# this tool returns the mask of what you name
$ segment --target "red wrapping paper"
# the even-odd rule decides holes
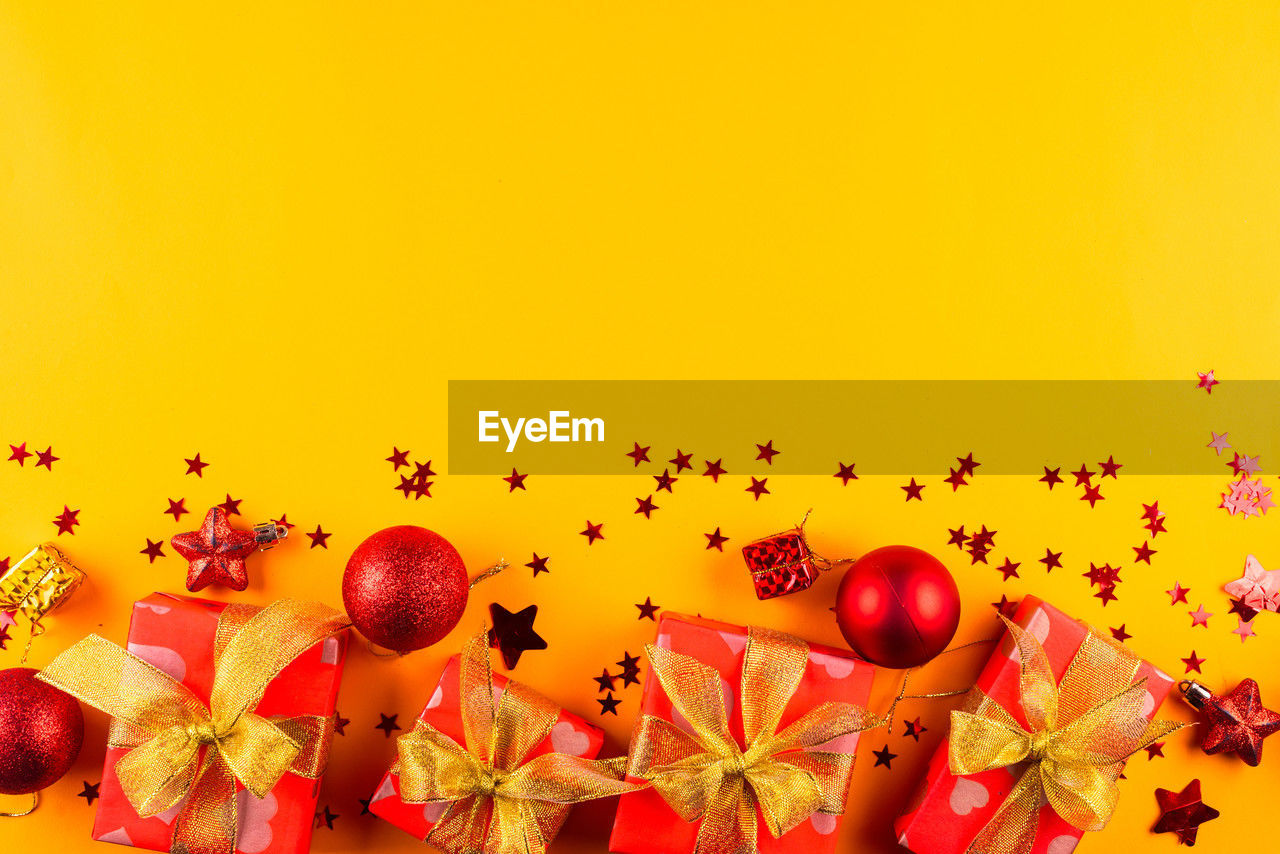
[[[214,646],[219,616],[227,604],[157,592],[135,603],[128,636],[127,650],[178,680],[207,704],[214,678]],[[287,773],[265,799],[259,800],[237,783],[239,826],[237,850],[241,854],[299,854],[309,849],[320,782]],[[261,716],[333,715],[346,653],[346,633],[320,641],[292,662],[268,686],[255,710]],[[115,773],[115,763],[129,751],[108,746],[100,791],[100,800],[92,835],[97,840],[168,852],[173,837],[173,824],[180,806],[153,818],[140,818],[123,793]]]
[[[962,777],[951,775],[948,765],[949,742],[944,739],[932,757],[926,776],[907,809],[894,824],[899,844],[918,854],[962,854],[994,814],[1018,778],[1004,768]],[[1041,642],[1055,677],[1060,680],[1088,633],[1088,626],[1033,596],[1025,597],[1013,620]],[[1019,694],[1019,662],[1011,639],[1006,635],[974,684],[1026,725]],[[1035,844],[1028,854],[1071,854],[1084,834],[1069,824],[1047,805],[1041,811]],[[1146,678],[1150,699],[1144,706],[1144,715],[1151,720],[1174,684],[1174,679],[1147,662],[1141,662],[1134,681]]]
[[[697,658],[720,673],[732,733],[741,746],[744,736],[738,699],[747,633],[743,627],[695,617],[664,613],[658,626],[656,645]],[[654,790],[647,789],[621,795],[610,842],[610,851],[626,854],[681,854],[694,850],[700,823],[683,821]],[[841,701],[866,706],[872,686],[874,666],[855,659],[852,652],[810,643],[809,663],[799,686],[786,707],[779,729],[784,728],[814,707],[828,701]],[[759,853],[765,854],[828,854],[835,851],[841,817],[818,813],[780,838],[772,837],[762,821],[758,826]],[[640,712],[671,720],[686,729],[656,678],[646,677]],[[834,741],[834,748],[853,753],[860,735],[853,734]]]
[[[420,840],[424,839],[449,805],[442,803],[414,804],[404,802],[400,797],[399,776],[389,770],[384,776],[369,805],[370,811]],[[604,741],[604,731],[562,708],[559,717],[549,734],[527,754],[526,761],[540,755],[554,752],[594,759],[601,751]],[[447,663],[431,697],[419,718],[462,745],[466,745],[459,703],[459,656],[453,656]],[[496,699],[509,681],[495,673],[492,678]]]

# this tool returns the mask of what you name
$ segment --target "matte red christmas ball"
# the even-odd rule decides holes
[[[364,540],[353,552],[346,566],[343,581],[343,600],[348,615],[357,629],[373,643],[403,653],[427,647],[439,641],[456,626],[465,609],[469,587],[465,566],[456,549],[443,537],[423,527],[403,525],[383,529]]]
[[[841,582],[836,603],[837,622],[847,642],[856,653],[874,664],[897,669],[913,667],[927,662],[945,649],[952,639],[958,625],[960,610],[958,589],[950,573],[939,560],[927,552],[910,546],[895,545],[880,548],[865,554],[851,565]]]
[[[78,701],[59,689],[35,679],[36,670],[29,668],[13,668],[0,671],[0,793],[11,795],[31,793],[46,788],[66,774],[79,754],[83,739],[83,717]]]

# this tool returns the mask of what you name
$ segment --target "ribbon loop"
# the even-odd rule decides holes
[[[129,748],[115,766],[123,792],[141,817],[153,816],[183,804],[174,826],[172,851],[188,854],[232,854],[236,837],[235,791],[237,781],[257,797],[264,798],[287,772],[317,778],[322,770],[333,722],[313,716],[271,720],[250,711],[279,672],[305,650],[349,625],[342,613],[318,603],[281,600],[251,615],[242,607],[231,622],[238,626],[216,659],[213,687],[207,706],[180,682],[116,645],[92,634],[57,657],[38,677],[112,716],[112,744]]]
[[[1026,728],[1007,710],[975,688],[969,699],[970,711],[953,711],[948,762],[952,773],[961,776],[1006,767],[1018,774],[1018,781],[999,809],[970,845],[969,851],[981,854],[1011,854],[1030,849],[1035,839],[1039,812],[1046,803],[1074,827],[1082,831],[1100,830],[1109,822],[1119,799],[1115,783],[1125,758],[1183,725],[1166,721],[1148,722],[1142,710],[1147,697],[1146,679],[1134,680],[1140,661],[1129,652],[1090,631],[1059,684],[1054,678],[1047,655],[1034,636],[1001,615],[1018,653],[1020,701],[1027,724]]]
[[[878,726],[883,722],[864,708],[849,703],[824,703],[778,732],[781,719],[804,674],[810,652],[807,644],[798,638],[769,630],[750,628],[744,654],[740,693],[745,747],[739,745],[729,731],[719,673],[694,658],[652,645],[646,647],[652,670],[675,710],[689,723],[692,734],[661,718],[645,714],[638,722],[630,750],[628,774],[649,781],[676,814],[686,821],[700,820],[696,852],[756,852],[758,814],[773,837],[781,836],[815,813],[842,814],[846,787],[853,763],[853,754],[820,748],[838,738]]]
[[[448,807],[423,840],[451,854],[542,854],[572,803],[621,794],[636,787],[623,781],[621,762],[590,760],[558,753],[541,754],[526,761],[528,754],[547,738],[561,711],[552,702],[517,682],[509,682],[495,701],[486,632],[480,632],[465,643],[459,665],[460,701],[465,747],[421,719],[410,732],[397,739],[400,794],[405,803],[448,803]]]

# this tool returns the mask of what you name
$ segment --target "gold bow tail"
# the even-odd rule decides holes
[[[802,639],[755,627],[749,629],[741,677],[740,704],[745,750],[731,734],[719,672],[692,657],[651,645],[646,648],[652,670],[676,712],[688,722],[692,735],[668,720],[645,714],[638,723],[629,754],[628,775],[649,781],[673,810],[685,821],[700,821],[695,852],[702,854],[754,854],[757,850],[757,811],[771,835],[779,838],[815,813],[842,815],[855,755],[830,748],[829,741],[881,725],[882,721],[865,708],[846,702],[827,702],[811,710],[779,732],[778,727],[786,707],[801,681],[808,661],[809,647]]]
[[[423,720],[397,740],[399,756],[394,772],[399,774],[401,800],[410,803],[447,803],[445,810],[423,841],[452,854],[543,854],[574,803],[618,795],[638,787],[621,779],[625,759],[595,761],[559,753],[547,753],[525,760],[528,753],[549,736],[561,712],[555,704],[520,683],[509,681],[499,699],[495,700],[485,631],[469,639],[460,658],[460,706],[465,748]]]
[[[1174,721],[1148,721],[1142,711],[1148,696],[1145,678],[1134,681],[1140,661],[1124,648],[1090,631],[1058,684],[1039,640],[1002,615],[1020,657],[1020,700],[1027,724],[1025,728],[1009,711],[976,688],[970,694],[967,711],[952,711],[948,767],[953,775],[968,775],[1005,767],[1018,776],[1013,789],[967,849],[975,854],[1012,854],[1030,850],[1035,840],[1040,810],[1046,804],[1079,831],[1099,831],[1108,823],[1119,800],[1116,782],[1126,758],[1184,725]]]
[[[14,611],[26,617],[30,625],[30,633],[21,659],[25,663],[35,637],[43,633],[42,619],[69,598],[86,578],[86,574],[70,562],[53,543],[45,543],[33,549],[19,561],[0,575],[0,611]]]
[[[268,685],[291,661],[319,641],[343,631],[350,623],[342,613],[320,603],[280,600],[262,610],[230,605],[219,619],[214,679],[208,705],[181,683],[118,646],[92,634],[56,658],[37,677],[112,716],[109,746],[129,749],[114,766],[124,794],[141,817],[155,816],[180,804],[170,850],[176,854],[232,854],[238,837],[236,799],[237,781],[258,798],[264,798],[287,772],[318,780],[323,771],[333,726],[332,717],[263,718],[253,712]]]

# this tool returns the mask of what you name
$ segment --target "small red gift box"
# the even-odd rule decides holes
[[[894,824],[900,845],[920,854],[963,854],[992,818],[1019,778],[1006,767],[966,776],[954,776],[949,769],[949,741],[943,740],[931,759],[927,773],[909,806]],[[1041,642],[1055,679],[1060,680],[1090,634],[1090,627],[1033,596],[1026,597],[1018,609],[1013,621]],[[1020,659],[1011,639],[1007,634],[974,685],[1021,721]],[[1070,824],[1046,804],[1040,811],[1035,842],[1028,854],[1071,854],[1084,833]],[[1151,720],[1174,683],[1172,678],[1145,661],[1139,663],[1132,684],[1145,677],[1148,696],[1141,713]],[[1109,644],[1115,642],[1094,632],[1094,638]]]
[[[718,672],[727,708],[730,734],[742,745],[744,738],[739,693],[748,633],[743,627],[696,617],[664,613],[657,629],[656,647],[688,655]],[[626,854],[678,854],[695,851],[700,823],[683,821],[656,790],[649,788],[621,795],[610,842],[610,851]],[[805,671],[781,718],[779,729],[786,727],[818,705],[830,701],[866,706],[872,685],[875,667],[856,659],[851,652],[810,643]],[[827,854],[835,851],[841,816],[819,812],[780,837],[773,837],[759,818],[758,847],[760,854]],[[645,682],[640,713],[684,725],[652,671]],[[851,754],[857,747],[858,733],[840,737],[830,748]],[[843,781],[842,790],[846,797],[852,768]]]
[[[220,619],[229,606],[224,603],[160,593],[155,593],[135,603],[128,636],[127,651],[182,683],[207,704],[213,685]],[[320,781],[287,773],[264,799],[258,799],[237,783],[238,837],[238,854],[298,854],[309,849]],[[346,633],[323,639],[295,659],[268,685],[254,711],[264,717],[333,716],[346,652]],[[169,852],[180,806],[150,818],[140,818],[120,787],[114,766],[129,750],[108,746],[93,834],[95,840]],[[242,616],[249,606],[232,605]]]
[[[811,586],[818,577],[819,570],[804,538],[803,531],[798,528],[752,542],[742,548],[743,557],[752,576],[757,598],[763,600],[774,598],[804,590]]]
[[[401,797],[399,777],[393,770],[386,773],[370,802],[369,810],[420,840],[424,839],[448,807],[448,803],[405,803]],[[550,733],[527,754],[526,760],[548,753],[560,753],[594,760],[605,743],[603,730],[560,708],[559,716]],[[459,656],[455,655],[448,661],[431,697],[418,718],[464,746],[466,742],[460,705]],[[500,696],[509,681],[496,672],[492,677],[495,698]]]

